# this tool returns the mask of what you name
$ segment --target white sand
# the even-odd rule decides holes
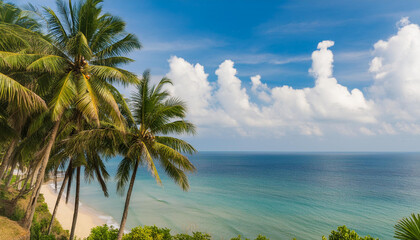
[[[107,223],[106,219],[101,219],[98,214],[93,210],[82,204],[79,204],[79,210],[75,232],[75,235],[79,238],[86,238],[90,233],[90,229],[97,226],[100,226]],[[67,204],[65,202],[65,198],[63,193],[57,212],[56,218],[61,224],[63,228],[70,231],[73,219],[74,201]],[[55,192],[48,184],[44,184],[41,189],[41,192],[44,196],[46,202],[51,213],[54,209],[55,204],[58,193]]]

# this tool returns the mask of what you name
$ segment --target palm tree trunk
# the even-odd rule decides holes
[[[5,184],[6,188],[7,187],[9,186],[13,176],[15,175],[13,174],[16,167],[16,163],[17,165],[16,161],[14,162],[13,162],[11,167],[10,172],[6,179]]]
[[[75,204],[74,207],[73,219],[71,231],[69,240],[73,240],[76,226],[78,214],[79,202],[80,184],[80,176],[81,166],[77,167],[76,184]]]
[[[56,121],[54,126],[50,137],[46,147],[45,147],[43,155],[41,159],[41,163],[32,195],[30,201],[26,210],[25,216],[22,222],[22,226],[26,229],[29,230],[31,226],[33,217],[35,210],[37,200],[39,196],[40,191],[45,174],[45,172],[49,158],[51,150],[55,141],[56,135],[57,135],[60,123],[61,115],[57,121]]]
[[[127,192],[125,204],[122,218],[118,234],[118,236],[117,240],[121,240],[124,232],[124,228],[126,223],[128,213],[128,209],[132,192],[136,176],[137,170],[138,170],[139,160],[137,160],[132,174],[129,187]]]
[[[48,233],[48,236],[51,232],[52,227],[53,223],[54,220],[57,212],[60,201],[65,188],[65,186],[69,176],[68,172],[70,171],[71,165],[71,160],[70,162],[64,178],[58,195],[57,198],[55,205],[50,222],[48,229],[47,235]]]
[[[31,176],[30,169],[28,169],[28,173],[27,174],[24,182],[20,189],[20,191],[25,190],[30,177]]]
[[[13,152],[16,147],[18,141],[18,137],[14,137],[16,138],[13,138],[9,145],[9,146],[5,154],[1,165],[0,166],[0,179],[2,179],[6,170],[8,166]]]
[[[54,178],[55,192],[57,192],[57,169],[59,168],[56,168],[54,172]]]
[[[31,174],[31,178],[30,182],[29,187],[32,188],[34,179],[35,179],[35,173],[37,173],[38,172],[41,165],[41,161],[39,161],[35,166]]]

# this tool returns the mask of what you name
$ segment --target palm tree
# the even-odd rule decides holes
[[[46,41],[37,34],[27,29],[37,30],[40,26],[28,11],[24,11],[12,4],[0,1],[0,33],[1,37],[0,44],[0,100],[2,103],[0,106],[0,127],[5,135],[1,136],[3,141],[8,141],[8,147],[2,159],[2,163],[0,166],[0,179],[2,178],[10,163],[12,153],[18,145],[20,132],[23,124],[26,122],[26,118],[35,111],[46,109],[46,105],[43,99],[34,92],[34,86],[29,90],[30,83],[34,78],[34,74],[23,74],[24,70],[22,63],[22,59],[15,53],[23,50],[30,53],[45,46]]]
[[[41,164],[34,190],[23,221],[23,227],[30,228],[36,202],[45,172],[51,151],[57,135],[63,113],[72,106],[80,112],[83,117],[99,126],[100,111],[103,111],[122,127],[124,123],[110,86],[114,82],[125,84],[136,83],[135,75],[117,67],[122,64],[134,61],[121,55],[140,48],[140,44],[135,36],[124,32],[125,24],[121,19],[106,13],[102,15],[101,0],[85,0],[72,5],[71,1],[67,4],[63,1],[57,1],[57,6],[59,10],[59,15],[49,8],[44,8],[49,30],[55,50],[49,54],[41,55],[26,68],[30,71],[51,73],[58,80],[53,83],[55,87],[50,103],[51,115],[54,125],[42,151]]]
[[[180,153],[181,151],[191,154],[196,151],[192,146],[183,140],[168,136],[171,134],[195,134],[195,129],[194,125],[187,121],[183,120],[186,115],[186,104],[177,98],[170,97],[168,92],[163,89],[166,84],[171,84],[170,80],[165,78],[160,81],[156,86],[150,87],[150,74],[146,70],[140,83],[137,87],[137,91],[132,98],[132,109],[133,115],[136,125],[131,128],[125,136],[127,143],[126,148],[123,150],[124,158],[118,167],[117,176],[118,181],[117,188],[121,193],[124,187],[127,183],[131,171],[131,177],[128,189],[122,218],[118,235],[119,240],[122,238],[127,217],[129,204],[135,181],[138,168],[141,163],[145,163],[152,175],[160,185],[161,181],[155,165],[155,159],[161,164],[167,174],[185,191],[189,188],[188,180],[185,171],[192,172],[195,168],[188,158]],[[163,133],[166,136],[156,136]]]
[[[41,26],[38,22],[33,16],[33,12],[29,11],[25,11],[15,5],[11,3],[6,3],[5,4],[3,0],[0,0],[0,22],[4,22],[17,25],[27,29],[30,29],[34,31],[39,30]]]
[[[62,164],[68,160],[67,170],[60,190],[57,198],[56,203],[50,222],[48,230],[48,235],[52,228],[52,226],[58,207],[58,206],[67,183],[67,193],[66,202],[68,202],[72,181],[75,176],[76,186],[75,201],[73,217],[73,221],[70,233],[70,239],[74,238],[78,214],[80,193],[80,176],[81,168],[84,167],[84,172],[85,180],[89,182],[95,179],[98,181],[105,197],[108,197],[108,190],[105,182],[108,180],[109,176],[103,161],[99,153],[102,149],[94,148],[89,148],[81,146],[79,151],[70,153],[66,151],[66,141],[65,140],[57,142],[55,149],[55,154],[51,156],[51,160]],[[76,116],[74,134],[83,129],[94,129],[94,126],[90,126],[79,114]],[[67,139],[73,137],[69,135]]]
[[[156,86],[150,86],[150,74],[147,70],[137,86],[137,91],[131,99],[131,112],[124,110],[124,115],[128,123],[125,131],[112,124],[105,125],[100,128],[82,131],[66,143],[69,152],[77,152],[82,146],[77,143],[84,142],[83,148],[97,148],[107,150],[101,153],[110,156],[120,155],[125,156],[118,166],[117,175],[117,191],[122,194],[125,186],[129,183],[123,214],[118,235],[118,239],[122,238],[127,217],[130,200],[139,166],[146,165],[158,184],[162,184],[155,164],[156,160],[171,178],[186,192],[190,187],[185,173],[195,171],[195,167],[183,153],[192,154],[197,151],[190,144],[183,140],[168,135],[173,134],[195,134],[195,126],[184,119],[186,115],[186,107],[184,102],[177,98],[171,97],[168,92],[164,90],[165,85],[173,83],[167,78],[162,79]]]
[[[411,214],[411,217],[408,218],[404,218],[398,222],[395,226],[395,238],[403,240],[420,240],[420,214]]]

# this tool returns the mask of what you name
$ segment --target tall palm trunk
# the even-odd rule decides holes
[[[79,202],[80,184],[80,176],[81,166],[77,167],[76,184],[75,204],[74,207],[73,219],[71,231],[69,240],[73,240],[76,226],[78,214]]]
[[[139,160],[137,160],[135,164],[131,178],[129,187],[127,192],[125,204],[122,218],[118,234],[118,236],[117,240],[121,240],[123,235],[126,222],[128,213],[128,209],[132,192],[139,164]]]
[[[34,179],[35,177],[35,175],[39,170],[41,164],[40,160],[33,168],[32,172],[31,173],[30,179],[29,188],[32,188]]]
[[[16,167],[17,163],[16,161],[14,162],[13,162],[8,176],[7,177],[5,181],[5,186],[8,187],[10,185],[12,178],[14,175],[14,171]]]
[[[57,198],[55,205],[50,222],[48,229],[47,235],[48,234],[52,233],[51,232],[52,227],[53,223],[54,220],[57,212],[60,201],[65,188],[65,186],[69,177],[69,173],[71,166],[71,160],[70,162],[64,178],[58,195]]]
[[[9,146],[5,154],[1,165],[0,166],[0,179],[2,179],[4,175],[7,171],[6,171],[9,165],[12,154],[15,149],[17,145],[18,139],[18,137],[14,137],[16,138],[13,138],[9,145]]]
[[[26,187],[28,182],[31,175],[30,169],[28,169],[28,171],[26,175],[26,177],[20,189],[20,191],[25,190],[26,190]]]
[[[26,210],[25,216],[22,222],[22,226],[28,230],[30,229],[32,222],[33,217],[35,210],[37,199],[38,199],[42,183],[45,175],[45,171],[48,163],[51,150],[55,141],[55,139],[57,135],[60,123],[61,115],[58,120],[55,123],[50,137],[46,147],[45,147],[43,155],[41,159],[41,163],[40,168],[38,172],[36,181],[32,195],[30,201]]]

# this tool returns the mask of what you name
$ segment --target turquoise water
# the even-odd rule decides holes
[[[414,212],[420,212],[420,153],[308,153],[302,154],[205,152],[190,157],[199,170],[190,176],[191,191],[185,193],[160,171],[164,187],[159,187],[145,170],[139,171],[135,185],[128,217],[128,228],[140,225],[154,225],[171,228],[173,232],[205,231],[211,234],[214,239],[228,239],[239,234],[252,238],[262,233],[273,240],[280,239],[320,239],[338,226],[344,224],[362,234],[366,234],[383,239],[392,239],[394,226],[397,220]],[[125,198],[115,194],[115,180],[108,183],[111,193],[109,198],[104,198],[95,182],[83,185],[81,201],[93,208],[120,221]],[[119,158],[108,160],[107,166],[110,173],[114,176]]]

